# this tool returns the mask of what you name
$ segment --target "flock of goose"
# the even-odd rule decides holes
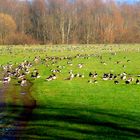
[[[31,67],[32,67],[38,64],[43,64],[47,67],[49,67],[51,68],[51,66],[56,64],[56,68],[55,69],[50,69],[51,74],[44,80],[48,81],[52,81],[57,79],[57,77],[62,71],[66,66],[71,66],[73,65],[72,60],[81,58],[88,59],[91,57],[98,57],[100,61],[101,64],[106,65],[107,65],[106,62],[102,61],[102,56],[97,56],[94,54],[86,55],[88,54],[78,54],[74,56],[56,57],[51,57],[47,56],[44,58],[39,57],[41,56],[37,56],[31,61],[25,60],[19,64],[17,65],[9,64],[5,65],[1,65],[0,68],[2,69],[3,77],[0,81],[1,83],[5,84],[10,83],[11,79],[16,79],[18,84],[22,86],[26,86],[27,84],[28,78],[32,78],[36,79],[41,77],[38,69],[36,69],[36,68],[31,71]],[[68,71],[69,75],[68,77],[64,78],[64,80],[72,80],[77,77],[82,78],[89,77],[88,83],[98,83],[98,80],[102,80],[105,81],[110,80],[114,81],[114,84],[120,84],[122,80],[124,84],[132,84],[130,83],[140,84],[140,80],[139,79],[140,75],[134,76],[136,77],[131,76],[125,72],[123,72],[119,74],[115,74],[111,73],[111,72],[100,75],[95,71],[96,72],[89,72],[89,74],[87,75],[82,74],[84,73],[77,72],[79,73],[74,73],[73,70],[69,70],[71,71]],[[60,60],[66,60],[66,65],[57,65],[58,61],[62,61]],[[84,67],[85,67],[84,63],[79,63],[77,66],[78,69],[79,67],[79,71]],[[118,64],[121,62],[117,61],[116,64]],[[111,54],[114,55],[116,55],[116,53]],[[128,63],[131,60],[127,60]],[[111,57],[108,59],[111,60]],[[122,66],[125,67],[125,65]]]
[[[30,70],[29,70],[32,65],[29,61],[25,61],[21,63],[17,66],[16,66],[12,64],[8,64],[3,66],[3,64],[1,67],[3,71],[2,70],[3,76],[3,77],[0,82],[2,82],[4,84],[10,83],[11,79],[17,79],[17,83],[21,85],[21,86],[25,86],[27,85],[27,81],[26,76],[27,75],[30,73]],[[37,70],[34,70],[31,75],[32,78],[34,76],[37,77]]]

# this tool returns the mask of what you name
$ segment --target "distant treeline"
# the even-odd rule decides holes
[[[35,43],[44,44],[70,44],[75,43],[81,44],[104,43],[140,43],[140,2],[132,4],[123,3],[119,4],[114,2],[114,0],[52,0],[34,0],[30,1],[26,0],[0,0],[0,44],[37,44]]]

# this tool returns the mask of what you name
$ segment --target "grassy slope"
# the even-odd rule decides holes
[[[46,54],[51,55],[66,55],[70,54],[73,55],[79,53],[97,53],[102,54],[104,60],[106,61],[107,65],[105,66],[99,63],[99,59],[95,57],[88,59],[84,59],[82,58],[73,60],[73,66],[69,66],[64,69],[56,81],[47,82],[44,80],[50,73],[49,69],[42,65],[33,66],[38,68],[41,74],[41,78],[34,81],[34,85],[32,88],[32,94],[35,98],[37,100],[38,108],[34,110],[34,115],[27,128],[23,137],[23,140],[26,136],[30,139],[36,138],[43,139],[98,139],[136,139],[140,138],[140,127],[139,123],[140,115],[140,86],[135,84],[129,85],[124,85],[123,83],[119,85],[114,85],[112,81],[106,81],[99,80],[99,84],[88,84],[88,72],[96,70],[100,75],[111,70],[115,73],[119,73],[125,71],[131,74],[139,74],[140,70],[140,56],[137,50],[140,46],[136,44],[134,47],[130,45],[131,46],[121,46],[120,48],[116,47],[112,50],[119,51],[116,56],[111,56],[108,52],[110,51],[108,45],[105,50],[104,47],[92,47],[91,51],[89,46],[81,49],[80,47],[73,52],[70,50],[64,48],[54,49],[47,49],[47,52],[40,54],[45,50],[37,50],[33,49],[32,52],[26,49],[23,52],[22,49],[14,50],[14,54],[11,55],[7,54],[7,50],[0,56],[1,64],[3,64],[10,60],[13,62],[19,62],[29,57],[30,56],[31,61],[35,55],[40,55],[45,56]],[[75,79],[71,81],[62,80],[67,77],[69,69],[73,69],[75,73],[79,71],[87,76],[83,79]],[[85,67],[79,70],[76,66],[81,62],[85,63]],[[66,66],[66,60],[58,62]],[[115,62],[121,60],[123,64],[115,64]],[[125,64],[127,69],[123,69],[121,65]],[[128,52],[124,52],[124,48],[128,48]],[[127,59],[131,59],[131,62],[127,63]],[[109,57],[113,57],[111,61],[109,61]],[[123,59],[125,55],[127,58]],[[55,67],[55,65],[51,67]]]

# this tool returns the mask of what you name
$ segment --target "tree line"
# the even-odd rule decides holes
[[[62,44],[81,44],[104,43],[140,43],[140,2],[132,4],[122,3],[117,3],[113,0],[59,0],[21,0],[23,1],[15,0],[0,0],[0,44]]]

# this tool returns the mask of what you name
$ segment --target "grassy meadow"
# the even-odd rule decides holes
[[[135,83],[137,77],[140,81],[140,63],[140,44],[126,45],[119,45],[60,45],[50,46],[52,45],[44,46],[0,46],[0,70],[1,72],[0,77],[4,76],[2,66],[9,64],[13,64],[15,67],[25,60],[27,60],[33,64],[29,71],[36,69],[39,71],[40,78],[35,79],[30,77],[30,73],[26,77],[32,84],[31,88],[29,89],[32,96],[36,101],[36,108],[33,108],[32,115],[21,134],[17,136],[21,139],[53,139],[68,140],[73,139],[82,140],[86,139],[91,140],[131,140],[140,139],[140,85]],[[22,101],[19,100],[13,101],[13,96],[16,98],[21,95],[17,92],[20,85],[14,85],[17,81],[13,78],[10,82],[10,88],[17,88],[16,92],[6,93],[5,101],[7,105],[4,112],[8,113],[7,119],[17,116],[10,109],[13,104],[22,108]],[[125,82],[119,78],[117,79],[120,84],[114,84],[114,80],[109,80],[105,81],[102,79],[102,75],[110,72],[117,75],[126,72],[128,77],[132,77],[135,79],[129,84],[125,84]],[[44,80],[51,74],[53,69],[58,69],[62,71],[56,74],[57,79],[50,81]],[[84,75],[84,78],[76,77],[71,80],[66,80],[71,70],[72,70],[74,74],[79,73]],[[90,72],[98,72],[97,83],[89,83],[88,81],[93,79],[89,75]],[[9,126],[12,122],[7,122],[4,124],[0,122],[0,128]],[[50,59],[46,60],[46,57],[57,57],[60,59]],[[31,100],[27,97],[23,96],[21,100]],[[34,61],[35,57],[41,58],[36,62]],[[78,68],[78,64],[83,64],[82,68]],[[0,87],[2,87],[3,83],[0,83]],[[1,120],[7,118],[2,118],[0,113]]]

